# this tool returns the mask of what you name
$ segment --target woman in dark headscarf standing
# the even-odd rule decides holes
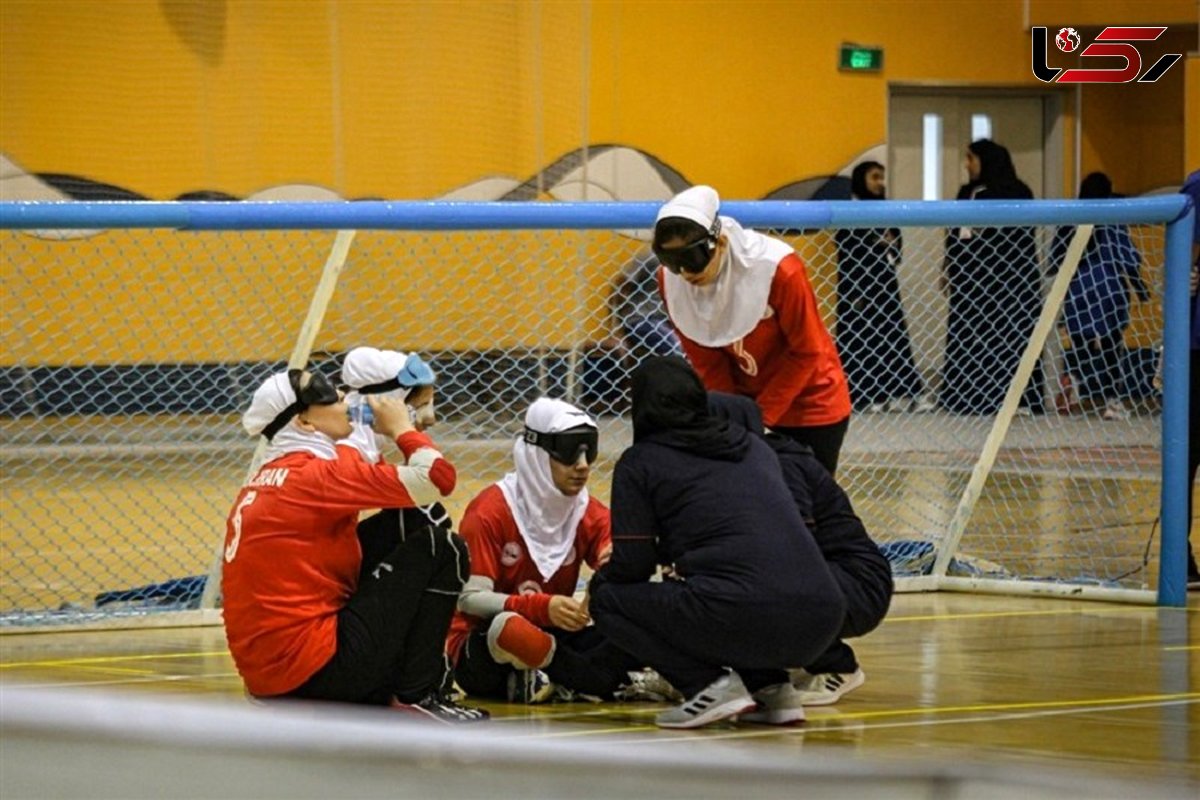
[[[693,728],[740,714],[749,721],[783,724],[804,720],[803,704],[785,668],[807,664],[824,651],[842,625],[846,603],[782,478],[777,459],[763,440],[708,413],[706,389],[686,361],[677,357],[651,357],[632,373],[633,445],[623,453],[614,470],[612,495],[613,556],[592,578],[589,609],[598,628],[617,646],[658,671],[689,699],[656,717],[661,727]],[[670,577],[660,582],[649,582],[659,564],[671,567]]]
[[[899,228],[839,229],[835,235],[838,255],[837,310],[837,344],[855,410],[908,410],[924,391],[924,384],[915,364],[902,304],[897,271],[901,256],[902,242]],[[852,196],[859,200],[885,200],[884,167],[877,162],[867,161],[857,165],[852,172]],[[922,402],[918,400],[919,410],[932,410]]]
[[[976,228],[964,226],[948,231],[942,286],[949,292],[949,313],[939,406],[958,414],[994,414],[999,408],[1033,330],[1042,302],[1041,277],[1032,227]],[[1032,200],[1032,191],[1017,176],[1008,150],[986,138],[969,144],[966,160],[970,181],[959,190],[958,200]],[[1021,407],[1037,414],[1044,411],[1042,366],[1039,360],[1022,395]]]

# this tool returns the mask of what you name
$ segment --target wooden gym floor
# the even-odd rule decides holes
[[[1184,780],[1200,785],[1200,594],[1191,593],[1187,609],[1164,609],[1078,601],[939,593],[898,595],[883,626],[854,644],[869,680],[833,707],[810,709],[808,723],[790,729],[735,723],[695,732],[667,732],[653,727],[654,704],[563,704],[532,707],[484,702],[494,716],[488,726],[503,736],[535,740],[586,739],[666,749],[702,740],[754,756],[795,752],[831,751],[844,756],[1075,770],[1086,775],[1149,781],[1146,796],[1155,796],[1154,780]],[[11,634],[0,636],[0,688],[36,686],[142,696],[165,693],[216,704],[246,704],[220,626],[75,633]]]

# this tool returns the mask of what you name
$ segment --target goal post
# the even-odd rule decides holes
[[[0,203],[0,256],[5,322],[0,334],[0,631],[83,624],[127,625],[215,619],[200,608],[217,595],[211,559],[223,536],[225,515],[255,451],[237,421],[256,384],[297,355],[311,309],[325,307],[306,354],[312,364],[333,371],[350,347],[367,344],[423,353],[439,374],[437,439],[458,466],[461,486],[449,505],[457,517],[474,494],[509,470],[509,447],[526,404],[541,393],[567,397],[599,417],[603,437],[592,489],[607,501],[612,464],[630,439],[625,378],[644,353],[671,345],[652,318],[661,306],[635,268],[643,262],[657,203],[474,203],[369,201],[329,203]],[[896,245],[892,263],[920,390],[894,406],[865,396],[870,370],[847,362],[857,397],[838,476],[872,535],[890,555],[900,589],[1023,592],[1179,606],[1186,601],[1189,201],[1181,195],[1102,201],[876,202],[725,202],[721,212],[789,241],[805,262],[826,322],[841,348],[853,348],[853,311],[837,231],[881,229]],[[1101,388],[1074,397],[1096,369],[1063,327],[1088,226],[1126,228],[1149,294],[1131,302],[1117,349],[1121,414],[1106,415]],[[1018,343],[998,340],[982,348],[960,329],[962,298],[938,286],[950,263],[951,236],[1023,243],[1036,266],[1035,301]],[[979,298],[975,321],[1012,314],[1005,296]],[[946,398],[964,373],[990,385],[964,387],[977,406],[957,407]],[[1002,369],[970,363],[1000,350],[1017,354]],[[1073,226],[1077,245],[1060,255],[1055,236]],[[322,279],[322,265],[341,260],[335,284]],[[1162,392],[1150,388],[1150,375],[1161,362]],[[1027,417],[1030,393],[1043,405]]]
[[[338,279],[348,257],[356,232],[352,230],[342,230],[337,232],[333,245],[322,269],[321,276],[287,363],[288,369],[303,369],[307,366],[316,337],[320,329],[337,284]],[[199,602],[200,609],[214,609],[220,605],[220,578],[224,557],[224,541],[219,539]],[[266,439],[260,437],[247,469],[244,482],[248,483],[254,476],[262,464],[267,445]]]

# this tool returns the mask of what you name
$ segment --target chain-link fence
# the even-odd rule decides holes
[[[225,518],[255,448],[238,423],[251,391],[291,353],[335,237],[332,230],[179,231],[113,228],[52,236],[33,230],[2,230],[4,323],[0,391],[3,580],[0,624],[26,624],[195,606],[223,534]],[[359,231],[316,338],[310,363],[335,374],[347,349],[365,344],[421,353],[438,371],[438,423],[431,433],[458,467],[461,484],[450,506],[456,519],[472,496],[509,469],[511,440],[530,401],[543,394],[571,399],[601,420],[601,455],[590,488],[607,503],[612,464],[629,441],[627,375],[643,357],[679,347],[657,296],[655,269],[644,241],[625,230]],[[1038,315],[1069,238],[1055,226],[997,227],[954,225],[952,219],[935,226],[854,229],[776,228],[803,258],[849,377],[855,407],[838,478],[900,575],[927,574],[955,523]],[[1160,504],[1160,393],[1154,382],[1162,330],[1163,226],[1109,224],[1093,231],[1056,321],[961,529],[948,574],[1135,588],[1153,586],[1158,548],[1151,544]]]

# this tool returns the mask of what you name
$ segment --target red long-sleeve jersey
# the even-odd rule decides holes
[[[336,460],[325,460],[305,452],[288,453],[267,463],[239,493],[227,519],[222,586],[226,635],[231,654],[250,694],[261,696],[279,695],[298,688],[330,659],[336,650],[337,615],[356,589],[362,554],[356,532],[359,511],[374,508],[403,508],[431,502],[449,494],[457,483],[454,467],[440,455],[427,435],[411,430],[396,439],[407,460],[407,465],[367,464],[352,447],[338,446]]]
[[[685,354],[707,389],[744,395],[755,399],[760,406],[766,426],[793,427],[825,425],[840,422],[851,414],[851,403],[847,382],[836,347],[820,316],[817,300],[803,262],[794,252],[779,261],[771,286],[765,316],[749,334],[721,347],[703,346],[688,337],[676,327]],[[669,315],[671,311],[667,302],[660,267],[659,288]]]

